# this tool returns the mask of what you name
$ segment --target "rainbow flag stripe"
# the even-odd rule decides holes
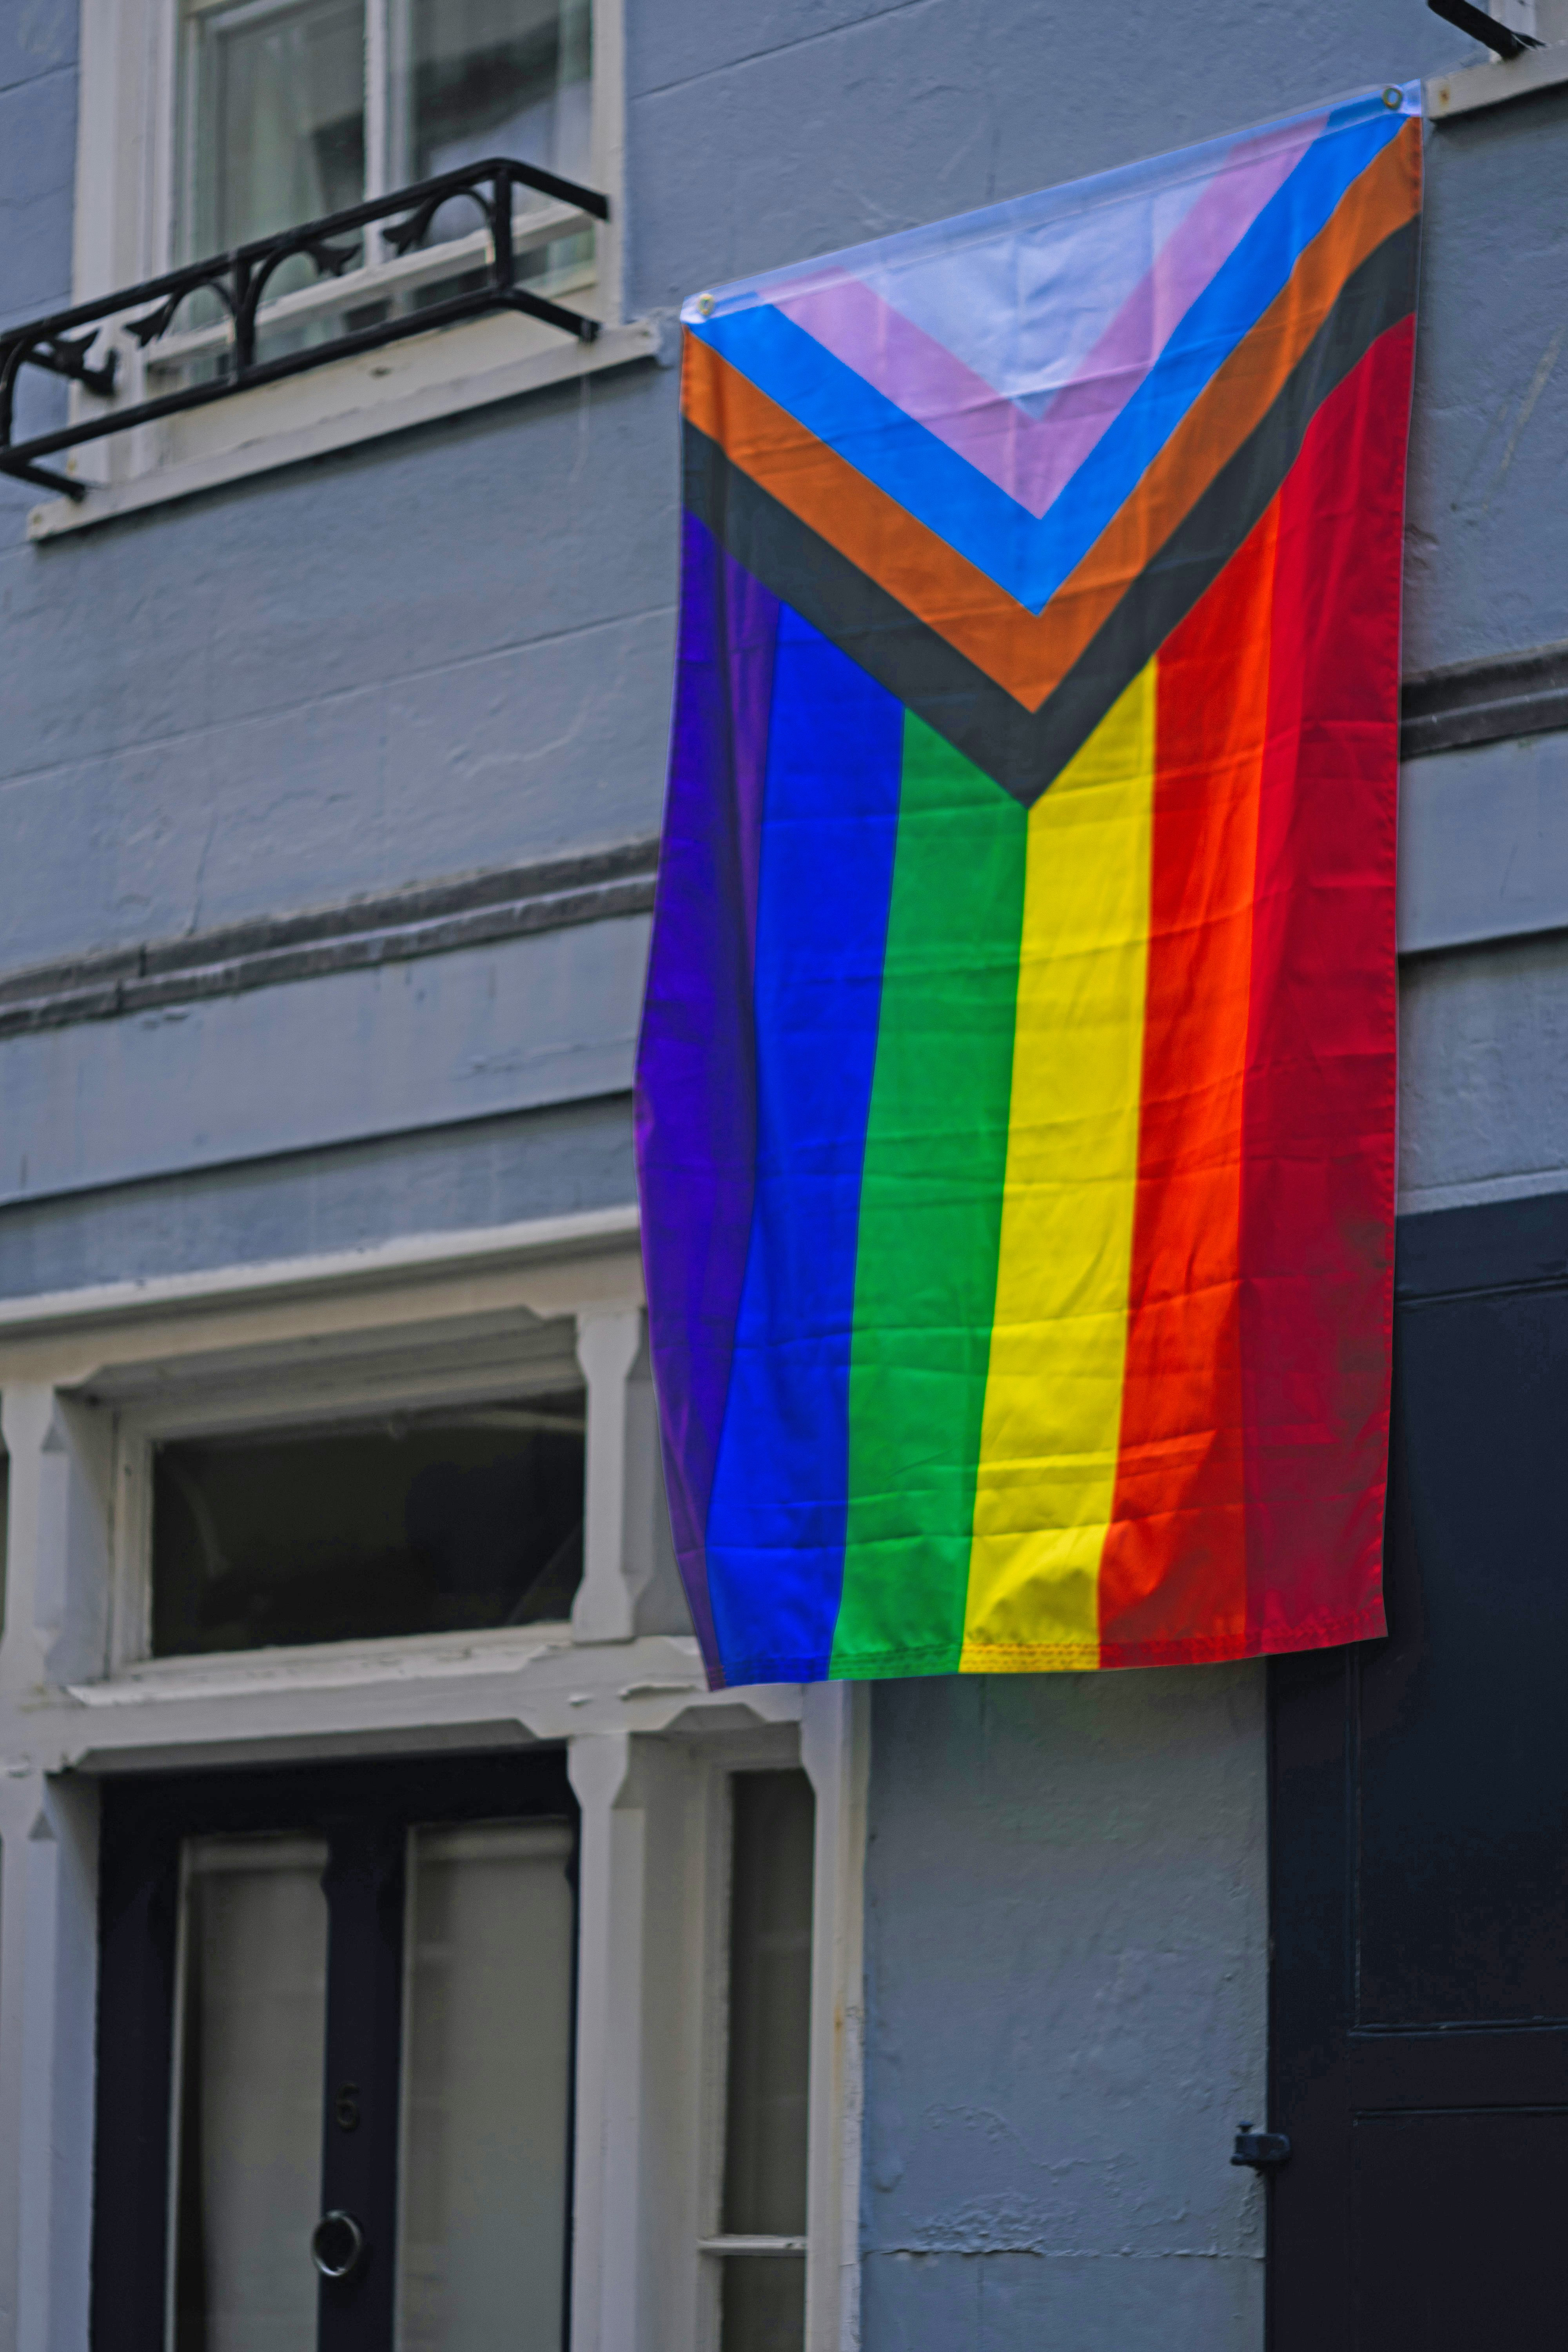
[[[637,1108],[650,1326],[675,1544],[713,1684],[1213,1661],[1362,1638],[1383,1630],[1379,1575],[1389,1393],[1395,1062],[1394,902],[1400,557],[1420,181],[1418,100],[1396,89],[702,298],[685,313],[686,504],[679,686]]]

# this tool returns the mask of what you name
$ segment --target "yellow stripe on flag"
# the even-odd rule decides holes
[[[1030,814],[998,1276],[983,1422],[961,1671],[1016,1671],[1099,1664],[1098,1576],[1112,1506],[1118,1460],[1138,1157],[1154,782],[1155,662],[1151,662]]]

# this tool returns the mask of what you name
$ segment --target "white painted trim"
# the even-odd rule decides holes
[[[640,1227],[637,1205],[629,1204],[485,1227],[410,1235],[353,1250],[251,1263],[0,1300],[0,1349],[9,1340],[191,1310],[231,1308],[356,1291],[397,1279],[412,1281],[460,1273],[470,1277],[528,1261],[634,1240]]]
[[[572,1738],[568,1764],[581,1808],[579,2002],[573,2352],[716,2352],[721,2258],[807,2253],[807,2352],[854,2352],[858,2343],[861,1963],[868,1713],[864,1690],[795,1691],[796,1718],[736,1730],[721,1703],[762,1694],[714,1693],[711,1736],[658,1740],[615,1734]],[[792,1768],[805,1768],[816,1798],[807,2234],[798,2237],[732,2237],[719,2230],[727,2032],[731,1784],[736,1772]]]
[[[0,2294],[0,2352],[49,2352],[84,2339],[91,2153],[94,1775],[560,1742],[582,1807],[574,2263],[574,2352],[661,2352],[710,2342],[720,2253],[796,2249],[715,2245],[717,2149],[721,2130],[728,1785],[734,1770],[804,1764],[816,1793],[806,2352],[852,2352],[857,2340],[862,1910],[868,1702],[864,1690],[782,1685],[710,1692],[690,1635],[637,1632],[657,1498],[636,1210],[627,1207],[0,1304],[0,1356],[10,1469],[10,1591],[0,1658],[0,2259],[25,2283],[19,2336]],[[493,1378],[514,1347],[525,1378],[541,1368],[540,1345],[573,1335],[592,1386],[587,1474],[597,1574],[591,1642],[563,1625],[137,1663],[145,1633],[131,1567],[145,1553],[145,1438],[198,1413],[225,1420],[353,1402],[387,1366],[420,1394]]]
[[[76,1769],[102,1773],[380,1755],[415,1755],[625,1733],[651,1738],[733,1736],[737,1714],[759,1729],[799,1718],[800,1686],[781,1685],[727,1694],[708,1692],[695,1644],[688,1636],[658,1635],[584,1651],[571,1644],[564,1626],[546,1626],[531,1650],[471,1635],[467,1650],[438,1650],[429,1639],[254,1654],[249,1672],[239,1659],[199,1661],[215,1671],[182,1683],[174,1661],[152,1663],[110,1681],[70,1685],[54,1706],[37,1704],[25,1737],[26,1756],[47,1770]]]
[[[808,2242],[805,2236],[767,2236],[737,2234],[703,2239],[699,2242],[699,2252],[704,2254],[721,2256],[731,2254],[748,2255],[795,2254],[806,2252]]]
[[[0,2250],[6,2292],[0,2297],[0,2347],[5,2352],[64,2352],[87,2344],[88,2331],[97,1956],[97,1802],[92,1789],[55,1786],[7,1765],[0,1783],[0,1857],[4,1857],[0,1923],[4,1937],[0,1990]]]
[[[572,2352],[631,2352],[637,2341],[644,1965],[646,1809],[634,1801],[631,1739],[625,1732],[571,1739],[567,1769],[580,1808],[578,1940],[576,2128],[573,2221]]]
[[[605,328],[592,345],[560,341],[550,347],[469,374],[459,373],[466,341],[490,322],[444,330],[442,339],[452,343],[453,373],[405,394],[376,398],[368,360],[345,361],[321,370],[319,378],[291,378],[291,384],[344,378],[342,371],[353,370],[362,402],[288,431],[258,429],[251,437],[184,464],[158,468],[102,488],[91,487],[82,502],[61,498],[33,508],[27,518],[27,538],[37,542],[91,528],[120,517],[215,489],[257,474],[324,457],[335,451],[539,389],[587,377],[611,368],[660,358],[668,340],[657,320]],[[268,401],[276,386],[237,396],[233,407]],[[433,334],[388,348],[405,354],[438,340]]]
[[[583,1643],[626,1641],[633,1635],[634,1596],[627,1573],[628,1378],[643,1347],[643,1316],[638,1309],[579,1314],[575,1353],[586,1385],[588,1447],[596,1469],[586,1496],[583,1578],[572,1612],[573,1639]]]
[[[864,2050],[864,1891],[870,1752],[870,1689],[866,1684],[828,1683],[810,1685],[803,1692],[800,1759],[816,1794],[807,2221],[806,2352],[857,2352],[860,2340],[860,2204]]]
[[[627,187],[626,166],[626,50],[625,0],[592,0],[593,58],[590,142],[593,184],[610,199],[610,219],[596,230],[595,256],[598,314],[608,323],[625,320]],[[661,353],[666,364],[673,363],[678,350],[673,320]]]
[[[391,46],[389,37],[388,8],[394,0],[366,0],[363,63],[363,142],[366,198],[383,195],[395,184],[388,175],[389,156]],[[378,257],[383,248],[379,228],[373,226],[366,239],[367,251]]]
[[[655,1729],[707,1696],[696,1644],[686,1635],[637,1633],[675,1621],[637,1607],[657,1559],[657,1487],[647,1461],[647,1381],[626,1377],[643,1360],[641,1269],[633,1247],[637,1213],[630,1206],[473,1231],[410,1236],[372,1247],[15,1301],[0,1314],[0,1371],[10,1475],[10,1606],[0,1650],[0,1713],[18,1715],[9,1737],[43,1769],[174,1751],[250,1750],[269,1739],[373,1739],[405,1745],[422,1726],[438,1743],[467,1723],[479,1738],[557,1737],[604,1720]],[[426,1407],[577,1378],[572,1334],[578,1326],[613,1347],[584,1346],[598,1379],[585,1458],[588,1512],[596,1537],[594,1638],[620,1653],[584,1679],[566,1625],[464,1637],[349,1643],[192,1661],[147,1662],[150,1441],[166,1434],[354,1417],[389,1404]],[[627,1652],[647,1659],[629,1675]]]
[[[301,1392],[300,1369],[290,1361],[237,1383],[215,1384],[198,1364],[194,1371],[177,1366],[156,1401],[120,1410],[87,1408],[94,1420],[114,1427],[112,1558],[108,1669],[111,1677],[146,1668],[151,1651],[153,1456],[158,1440],[271,1429],[341,1428],[391,1411],[424,1412],[574,1387],[576,1367],[563,1342],[564,1317],[542,1335],[556,1334],[557,1353],[532,1351],[520,1345],[524,1328],[520,1323],[511,1347],[477,1349],[472,1367],[422,1363],[418,1340],[396,1349],[397,1374],[390,1380],[353,1354]],[[393,1643],[393,1658],[411,1648],[426,1660],[425,1673],[469,1673],[493,1654],[515,1664],[566,1632],[542,1625],[520,1633],[448,1637],[433,1651],[417,1638]],[[587,1497],[590,1511],[605,1482],[615,1480],[616,1507],[624,1502],[625,1437],[613,1418],[627,1410],[624,1389],[602,1401],[599,1427],[589,1433]],[[203,1667],[223,1677],[225,1663],[206,1656],[159,1662],[164,1686],[188,1693]],[[256,1687],[249,1663],[259,1654],[269,1659],[273,1676],[296,1684],[302,1666],[299,1650],[239,1654],[240,1689]],[[117,1704],[118,1683],[70,1686],[83,1705]],[[323,1647],[346,1647],[356,1666],[350,1682],[363,1682],[365,1644],[312,1645],[305,1656],[316,1663]],[[619,1582],[620,1549],[612,1546],[600,1571],[603,1583]],[[624,1634],[633,1631],[628,1599]]]
[[[134,1666],[150,1655],[152,1630],[152,1521],[153,1482],[153,1441],[148,1430],[137,1427],[130,1415],[121,1415],[114,1429],[113,1483],[110,1521],[110,1584],[108,1631],[107,1669],[111,1678]],[[68,1686],[83,1704],[93,1704],[83,1692],[116,1686],[111,1684]]]
[[[1429,118],[1440,121],[1522,98],[1533,92],[1568,83],[1568,43],[1557,42],[1508,60],[1497,58],[1456,69],[1426,81],[1425,108]]]

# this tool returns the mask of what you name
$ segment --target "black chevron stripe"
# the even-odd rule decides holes
[[[1168,635],[1190,612],[1265,513],[1290,469],[1314,414],[1386,330],[1415,309],[1419,222],[1412,219],[1394,232],[1356,269],[1268,411],[1149,565],[1132,581],[1116,608],[1041,709],[1032,713],[737,467],[714,441],[689,424],[685,427],[685,502],[740,563],[1025,805],[1031,805],[1062,771]]]

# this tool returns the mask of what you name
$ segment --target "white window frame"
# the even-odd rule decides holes
[[[369,1375],[342,1364],[309,1379],[295,1367],[225,1383],[170,1381],[174,1394],[112,1411],[114,1474],[110,1617],[107,1654],[109,1678],[158,1685],[172,1674],[213,1672],[212,1654],[182,1663],[152,1656],[153,1539],[152,1511],[154,1453],[162,1442],[280,1430],[349,1428],[381,1412],[419,1412],[555,1392],[584,1381],[571,1325],[563,1318],[542,1326],[543,1349],[516,1346],[478,1349],[468,1365],[421,1366],[416,1352],[405,1362],[395,1351]],[[488,1645],[506,1651],[542,1638],[543,1629],[531,1625],[505,1633],[405,1638],[418,1654],[430,1640],[466,1653]],[[254,1652],[229,1655],[228,1670],[242,1672]],[[87,1683],[87,1704],[101,1704],[103,1692]],[[312,1655],[343,1645],[314,1644]],[[555,1636],[564,1642],[570,1630],[563,1623]],[[347,1650],[357,1657],[364,1645],[352,1643]],[[268,1659],[285,1660],[294,1653],[277,1652]]]
[[[47,500],[29,515],[29,536],[41,539],[540,387],[662,353],[660,328],[624,318],[624,0],[591,0],[594,51],[590,184],[611,203],[610,222],[596,225],[593,268],[563,299],[602,321],[598,340],[586,345],[515,312],[492,314],[338,361],[146,427],[77,446],[64,463],[89,488],[86,499]],[[82,0],[72,299],[82,303],[142,281],[174,265],[178,123],[178,0]],[[471,243],[475,256],[488,246],[482,234],[430,256],[380,260],[326,289],[283,298],[279,313],[328,308],[447,272]],[[117,341],[121,401],[142,397],[145,362],[129,336]],[[168,338],[151,357],[194,354],[212,338],[198,332]],[[554,215],[528,216],[531,242],[547,235]],[[73,387],[73,416],[101,407]],[[367,63],[367,89],[379,86],[381,60]]]
[[[85,2340],[89,2254],[96,1964],[96,1790],[110,1772],[548,1741],[562,1744],[581,1809],[572,2352],[714,2352],[715,2262],[702,2251],[721,2137],[729,1775],[800,1764],[816,1794],[805,2352],[851,2352],[858,2340],[859,2108],[868,1693],[846,1685],[708,1692],[690,1635],[639,1632],[638,1616],[662,1571],[636,1214],[611,1211],[325,1257],[0,1304],[0,1423],[9,1458],[8,1587],[0,1656],[0,2269],[16,2288],[0,2305],[0,2352]],[[542,1372],[540,1333],[566,1335],[548,1364],[554,1378],[574,1351],[588,1389],[585,1570],[572,1624],[164,1660],[144,1658],[145,1453],[158,1433],[351,1412],[356,1404],[493,1395]]]

